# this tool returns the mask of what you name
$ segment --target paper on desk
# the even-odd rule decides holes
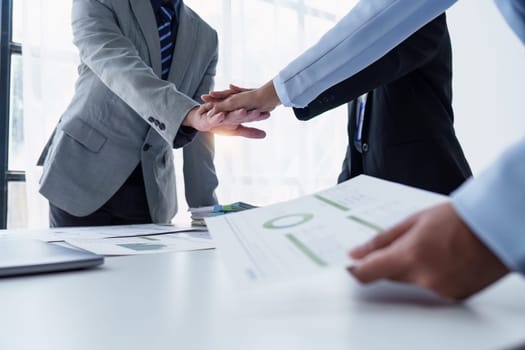
[[[244,285],[251,285],[261,282],[271,282],[315,272],[327,267],[337,267],[348,266],[351,262],[347,254],[349,249],[369,239],[378,233],[417,211],[448,200],[445,196],[381,180],[363,175],[321,192],[283,203],[228,215],[206,219],[207,226],[218,247],[227,267],[235,280]]]
[[[0,234],[0,238],[15,239],[24,238],[35,239],[47,242],[58,242],[70,239],[96,239],[122,237],[152,235],[159,235],[171,233],[188,232],[197,232],[206,231],[206,228],[176,225],[140,224],[142,225],[99,226],[95,227],[79,227],[57,228],[34,230],[11,230],[3,231],[4,235]]]
[[[107,238],[99,239],[66,239],[65,242],[71,245],[94,253],[100,255],[110,256],[125,255],[136,255],[158,253],[201,250],[216,248],[214,243],[207,231],[195,231],[193,232],[185,232],[173,234],[155,235],[151,235],[132,237]]]

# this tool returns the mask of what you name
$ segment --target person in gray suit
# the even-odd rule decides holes
[[[218,56],[216,32],[180,0],[73,0],[72,23],[74,42],[79,51],[81,61],[73,99],[62,116],[39,160],[39,165],[43,165],[43,174],[40,181],[40,193],[50,201],[50,227],[104,225],[170,222],[177,210],[176,189],[172,148],[183,147],[184,177],[188,205],[195,207],[216,204],[217,200],[214,191],[218,184],[213,161],[214,153],[213,135],[209,131],[255,138],[265,137],[263,131],[241,125],[239,121],[267,119],[268,113],[239,111],[208,116],[206,107],[201,105],[200,96],[212,90]]]

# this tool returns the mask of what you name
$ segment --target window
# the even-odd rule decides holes
[[[22,76],[22,61],[21,57],[22,51],[20,42],[22,25],[21,20],[21,1],[4,0],[0,6],[0,24],[1,28],[0,45],[0,129],[2,133],[0,144],[0,228],[13,227],[22,227],[26,225],[25,186],[24,187],[25,176],[21,162],[24,137],[23,133]]]
[[[268,134],[266,139],[257,141],[226,137],[216,136],[216,167],[220,182],[217,194],[220,202],[246,201],[258,205],[265,205],[307,194],[335,184],[340,171],[347,144],[346,125],[346,111],[344,107],[307,122],[301,122],[296,119],[291,109],[279,108],[273,112],[271,118],[259,124]],[[345,14],[349,11],[356,1],[316,0],[227,0],[216,2],[211,6],[207,0],[185,0],[188,4],[218,31],[220,52],[216,83],[216,88],[222,89],[233,83],[246,87],[257,87],[272,79],[285,65],[296,57],[305,49],[313,44]],[[184,203],[182,198],[178,203]]]
[[[0,221],[1,227],[47,227],[47,202],[38,192],[38,180],[42,171],[35,164],[57,121],[71,100],[77,75],[78,53],[73,45],[70,21],[71,0],[34,0],[24,7],[25,0],[2,0],[2,12],[0,121],[2,130],[0,162],[2,169],[0,173],[2,215]],[[282,108],[276,111],[271,119],[260,125],[268,134],[267,140],[257,141],[236,138],[216,137],[216,166],[220,183],[218,191],[219,200],[224,203],[241,200],[261,205],[288,199],[335,184],[346,149],[346,111],[339,110],[307,123],[297,121],[291,110]],[[220,1],[184,0],[187,4],[218,31],[220,54],[215,88],[226,88],[230,82],[249,87],[261,86],[302,51],[313,43],[354,5],[356,1],[318,0],[224,0]],[[185,211],[181,154],[176,153],[179,212]],[[22,20],[32,25],[24,26]]]

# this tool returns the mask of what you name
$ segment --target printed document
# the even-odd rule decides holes
[[[89,251],[99,255],[109,256],[128,255],[137,255],[169,252],[192,251],[197,250],[214,249],[215,245],[207,231],[194,231],[192,232],[183,232],[171,234],[153,235],[148,236],[144,235],[132,237],[101,238],[89,239],[66,239],[65,242],[75,247]]]
[[[180,225],[141,224],[136,225],[97,226],[89,227],[72,227],[60,228],[36,229],[23,229],[0,231],[0,238],[11,239],[35,239],[47,242],[59,242],[71,239],[102,239],[109,238],[128,237],[152,235],[162,235],[170,233],[197,232],[206,231],[206,228]]]
[[[414,213],[434,205],[447,201],[448,197],[363,175],[324,191],[282,203],[218,217],[206,218],[206,224],[231,275],[240,285],[252,285],[260,283],[291,279],[298,276],[312,273],[328,267],[347,267],[351,262],[347,252],[352,248],[362,243]]]

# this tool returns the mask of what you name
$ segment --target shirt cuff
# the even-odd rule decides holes
[[[180,148],[191,142],[195,137],[196,136],[198,131],[194,128],[185,126],[181,126],[179,129],[177,134],[173,143],[173,147],[176,148]]]
[[[525,236],[523,232],[525,225],[525,216],[522,211],[525,206],[524,184],[525,166],[520,165],[523,161],[522,157],[515,157],[516,153],[511,150],[489,169],[475,179],[471,179],[452,194],[452,204],[459,215],[481,241],[511,270],[525,274]]]
[[[297,107],[299,106],[294,106],[290,99],[283,79],[279,73],[273,80],[274,87],[279,98],[279,99],[284,107]]]

